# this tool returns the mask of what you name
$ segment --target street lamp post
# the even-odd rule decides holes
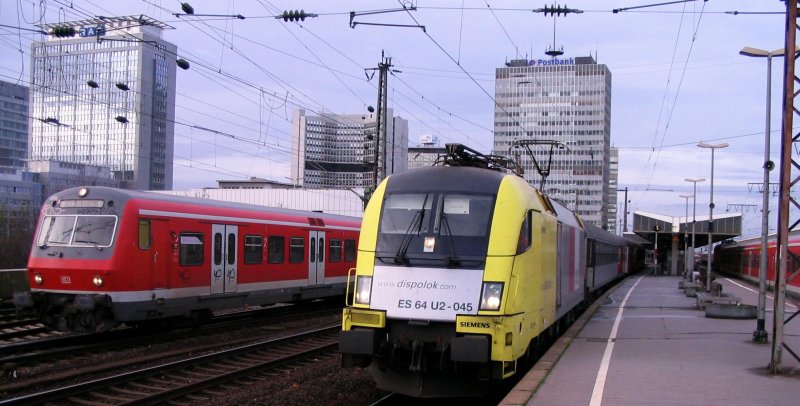
[[[769,210],[769,172],[774,168],[774,164],[770,161],[770,140],[771,100],[771,85],[772,57],[780,57],[785,55],[785,49],[769,51],[749,47],[745,47],[740,51],[741,55],[752,57],[767,57],[766,123],[763,174],[762,218],[761,247],[759,270],[759,295],[757,311],[757,328],[753,335],[753,341],[763,343],[768,342],[768,334],[765,329],[766,285],[766,280],[768,269],[768,232]]]
[[[698,182],[704,182],[706,178],[691,179],[693,178],[685,178],[685,181],[693,183],[693,214],[692,229],[692,233],[691,258],[689,272],[689,281],[691,281],[691,274],[694,269],[694,251],[696,244],[695,236],[696,216],[696,197],[697,195],[696,190],[696,186]]]
[[[691,279],[688,266],[690,257],[689,258],[688,243],[688,199],[694,195],[684,195],[682,194],[678,196],[685,199],[685,220],[686,224],[684,228],[684,271],[686,279],[689,280]]]
[[[724,148],[730,145],[726,143],[714,144],[710,144],[703,142],[697,144],[698,147],[711,149],[712,153],[711,166],[710,191],[709,217],[708,236],[708,244],[706,278],[706,291],[710,293],[711,283],[712,263],[713,229],[713,211],[714,207],[713,198],[714,174],[714,164],[715,150],[719,148]]]

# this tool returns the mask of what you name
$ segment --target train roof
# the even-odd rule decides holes
[[[175,195],[146,191],[142,191],[96,186],[83,186],[64,190],[51,196],[48,200],[70,198],[77,195],[81,189],[88,189],[87,197],[100,196],[106,199],[111,198],[123,200],[137,199],[142,200],[197,205],[209,207],[254,211],[302,217],[310,217],[319,218],[324,220],[355,221],[361,222],[361,218],[320,212],[299,210],[266,206],[201,198]]]
[[[413,169],[392,175],[386,189],[387,192],[415,190],[422,191],[434,191],[496,193],[503,178],[510,174],[498,171],[474,167],[433,166]]]
[[[739,248],[760,247],[761,240],[761,236],[738,240],[727,240],[722,242],[718,247],[725,248]],[[789,241],[795,243],[800,243],[800,230],[791,230],[788,235]],[[776,245],[777,234],[770,234],[768,237],[768,245]]]

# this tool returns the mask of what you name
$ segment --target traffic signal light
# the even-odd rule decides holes
[[[52,29],[51,34],[52,35],[59,38],[66,37],[74,37],[76,34],[76,30],[71,26],[57,26]]]

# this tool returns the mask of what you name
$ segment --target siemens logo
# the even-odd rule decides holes
[[[490,323],[476,322],[460,322],[460,326],[464,328],[475,328],[488,329],[491,327]]]

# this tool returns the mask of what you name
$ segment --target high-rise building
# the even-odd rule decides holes
[[[143,15],[127,17],[101,17],[86,20],[40,25],[42,29],[52,34],[31,44],[31,134],[30,159],[56,161],[110,168],[112,175],[124,188],[146,190],[172,189],[173,173],[176,46],[162,39],[162,31],[173,27]]]
[[[550,169],[543,188],[550,197],[558,200],[577,212],[583,219],[599,227],[608,228],[611,209],[609,180],[610,168],[611,73],[606,65],[596,63],[593,57],[536,60],[512,60],[504,67],[496,69],[494,154],[514,157],[523,165],[525,179],[534,186],[541,187],[541,177],[536,168],[535,162],[544,170]],[[537,143],[530,146],[536,161],[532,160],[524,150],[512,150],[514,141],[531,140]]]
[[[619,148],[611,146],[610,150],[609,181],[608,212],[608,230],[617,230],[618,207],[617,203],[618,199],[618,192],[619,188],[618,184],[619,164]],[[619,234],[622,234],[621,230]]]
[[[29,97],[28,87],[7,82],[0,81],[0,242],[8,245],[8,241],[20,231],[30,231],[35,224],[36,216],[42,203],[43,185],[37,182],[37,174],[25,171],[28,151],[28,119]]]
[[[303,109],[294,111],[292,125],[292,146],[291,181],[294,185],[310,188],[366,188],[373,185],[376,139],[376,117],[374,113],[360,115],[356,114],[343,115],[328,113],[308,116]],[[385,142],[378,142],[380,154],[385,144],[385,159],[377,162],[385,162],[385,172],[387,176],[394,173],[406,171],[408,163],[408,121],[398,116],[394,116],[392,109],[387,109]]]
[[[24,169],[28,150],[28,118],[29,96],[28,87],[7,82],[0,80],[0,167]]]

